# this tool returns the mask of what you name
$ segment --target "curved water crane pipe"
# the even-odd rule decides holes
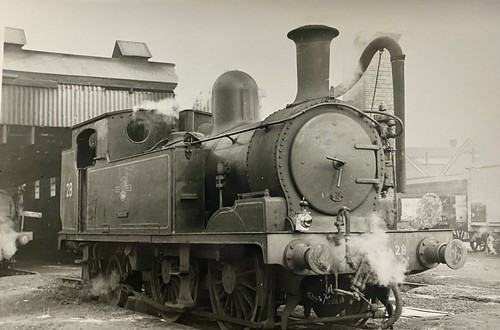
[[[404,63],[405,57],[399,44],[394,39],[384,36],[375,39],[367,45],[359,60],[359,66],[352,78],[343,82],[334,88],[334,97],[337,98],[343,95],[355,85],[360,79],[368,67],[374,55],[380,50],[387,49],[392,57],[390,58],[392,69],[393,91],[394,115],[400,118],[404,125],[405,122],[405,99],[404,76]],[[406,192],[405,136],[405,131],[396,139],[396,166],[397,192]]]

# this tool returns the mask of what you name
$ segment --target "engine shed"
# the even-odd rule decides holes
[[[0,131],[0,188],[16,196],[17,202],[22,204],[25,230],[33,230],[35,239],[25,249],[33,251],[45,251],[48,257],[57,251],[57,233],[60,229],[59,205],[61,162],[61,151],[71,146],[71,127],[108,112],[136,107],[147,101],[158,101],[174,97],[174,90],[178,80],[174,64],[150,61],[152,55],[145,43],[119,40],[115,42],[111,57],[102,57],[59,53],[28,49],[24,32],[20,29],[6,28],[3,49],[1,86]]]

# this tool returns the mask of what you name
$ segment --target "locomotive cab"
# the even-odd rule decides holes
[[[150,154],[157,145],[163,145],[176,138],[173,127],[177,120],[155,111],[145,110],[124,110],[110,113],[85,122],[74,127],[72,135],[73,147],[62,152],[62,171],[61,180],[63,192],[61,196],[61,216],[63,224],[63,231],[72,232],[104,232],[123,231],[125,226],[139,232],[153,229],[159,231],[170,230],[170,210],[158,206],[153,213],[141,206],[148,203],[170,205],[172,181],[172,152],[165,152],[160,156]],[[127,161],[134,162],[134,166],[123,166]],[[165,187],[153,184],[156,182],[165,182]],[[144,184],[138,186],[137,181]]]
[[[163,140],[167,143],[169,133],[171,132],[175,124],[174,118],[162,114],[156,111],[146,110],[122,110],[106,114],[75,126],[73,133],[74,141],[78,143],[77,168],[83,168],[94,164],[96,160],[103,158],[113,161],[145,152],[159,142]]]

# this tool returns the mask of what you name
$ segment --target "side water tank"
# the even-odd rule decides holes
[[[214,83],[212,95],[212,104],[214,123],[214,128],[211,134],[218,134],[234,127],[258,121],[260,120],[259,107],[258,87],[254,79],[249,75],[240,71],[228,71],[220,76]]]

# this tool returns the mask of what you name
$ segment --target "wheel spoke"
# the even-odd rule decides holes
[[[230,316],[236,316],[235,309],[235,303],[233,298],[231,294],[229,297],[230,297]]]
[[[226,298],[224,306],[224,313],[228,313],[226,312],[230,309],[230,305],[231,299],[230,295],[227,295]]]
[[[243,272],[241,272],[237,274],[237,278],[247,277],[249,275],[257,273],[255,269],[250,269],[248,270],[247,270]]]
[[[174,302],[176,298],[176,295],[173,289],[169,288],[171,289],[167,289],[165,295],[165,302]]]
[[[259,312],[260,307],[264,311],[267,307],[263,304],[269,293],[269,287],[266,282],[268,277],[266,273],[267,268],[263,268],[263,264],[255,254],[250,257],[242,258],[240,262],[225,264],[213,261],[209,266],[209,293],[213,311],[216,313],[233,317],[244,320],[261,321],[268,314]],[[218,321],[221,328],[231,330],[242,328],[227,321]]]
[[[238,291],[239,293],[244,299],[250,307],[251,308],[253,307],[254,303],[252,296],[248,290],[248,289],[241,287]]]
[[[218,295],[218,300],[221,301],[222,301],[224,296],[227,295],[225,291],[223,289]]]
[[[109,288],[107,296],[109,304],[125,307],[128,298],[128,294],[121,289],[120,283],[125,280],[125,276],[123,270],[126,264],[122,264],[121,260],[118,255],[113,255],[108,259],[106,271],[106,276],[109,284]]]
[[[239,305],[244,315],[244,318],[248,320],[249,318],[250,313],[251,309],[251,306],[248,302],[240,292],[237,292],[236,294],[237,296]]]
[[[240,270],[245,267],[249,267],[249,263],[247,259],[244,259],[244,260],[234,265],[233,265],[235,273],[236,272],[240,272],[241,274]]]
[[[234,294],[234,301],[236,314],[237,318],[241,318],[245,319],[245,317],[242,310],[242,306],[241,306],[239,298],[237,294]]]
[[[250,282],[246,280],[242,280],[244,281],[241,281],[238,283],[245,287],[253,291],[257,291],[256,286],[255,284]]]
[[[178,260],[174,258],[166,258],[161,260],[157,259],[154,260],[151,269],[151,278],[150,283],[152,296],[155,301],[161,304],[173,303],[177,303],[180,289],[180,280],[179,276],[171,274],[178,270]],[[173,312],[160,312],[161,316],[169,322],[175,322],[181,314]],[[196,285],[196,276],[193,271],[191,278],[191,293],[194,297],[194,292]],[[164,277],[168,277],[168,282],[164,282]]]

